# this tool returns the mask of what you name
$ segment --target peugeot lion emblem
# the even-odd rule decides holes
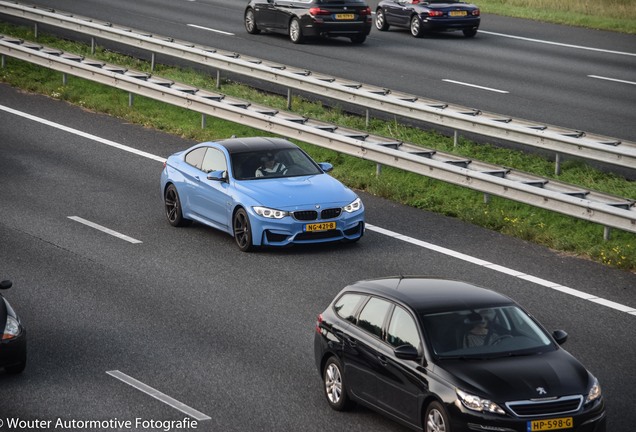
[[[546,395],[547,393],[548,392],[544,389],[546,388],[541,387],[537,387],[536,390],[539,394],[540,395]]]

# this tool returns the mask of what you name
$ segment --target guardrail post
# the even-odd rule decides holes
[[[560,175],[561,173],[561,158],[559,153],[556,153],[555,164],[555,175]]]
[[[609,241],[611,236],[611,227],[605,226],[604,227],[604,233],[603,237],[605,241]]]
[[[216,89],[220,89],[220,70],[217,70],[216,79]]]
[[[131,92],[129,92],[128,102],[128,106],[131,107],[133,106],[134,100],[134,94]]]
[[[62,75],[62,82],[63,86],[66,86],[67,85],[68,77],[67,79],[67,75],[68,74],[64,73]]]
[[[1,67],[4,68],[6,67],[6,58],[4,54],[1,57],[0,64],[1,62]]]
[[[206,121],[207,117],[206,114],[201,114],[201,128],[204,129],[205,129],[206,125]]]
[[[91,39],[91,54],[95,54],[96,48],[96,42],[95,37],[92,36]]]
[[[37,39],[38,37],[38,24],[39,23],[35,22],[34,27],[34,38]]]
[[[381,173],[382,169],[382,164],[378,164],[380,163],[376,164],[376,177],[379,177]]]
[[[458,132],[456,129],[454,132],[454,142],[453,140],[454,144],[453,143],[454,147],[457,147],[458,145]]]
[[[489,204],[490,202],[491,195],[487,193],[484,193],[484,197],[483,200],[484,204]]]
[[[156,55],[153,51],[151,54],[151,72],[154,72],[155,68]]]
[[[370,116],[369,111],[370,110],[366,109],[365,125],[368,129],[370,121]]]
[[[287,109],[290,110],[292,109],[292,95],[291,88],[288,88],[287,93]]]

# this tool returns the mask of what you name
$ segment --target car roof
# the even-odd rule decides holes
[[[259,137],[248,137],[244,138],[232,138],[214,142],[224,147],[225,147],[230,154],[256,151],[277,150],[287,148],[298,148],[296,145],[289,141],[281,138]]]
[[[418,313],[423,314],[463,309],[475,309],[498,306],[516,304],[512,299],[500,293],[466,282],[455,280],[418,276],[394,276],[377,279],[371,279],[359,281],[345,288],[346,291],[364,292],[390,298],[410,307]]]

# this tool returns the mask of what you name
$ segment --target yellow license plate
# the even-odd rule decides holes
[[[565,418],[559,418],[540,420],[533,420],[528,422],[528,431],[532,432],[541,431],[550,431],[568,429],[573,428],[573,417],[567,417]]]
[[[455,17],[460,16],[465,16],[467,15],[467,11],[450,11],[449,14],[449,16]]]
[[[353,20],[355,16],[354,14],[336,14],[335,16],[336,20]]]
[[[336,223],[334,222],[325,222],[327,223],[322,223],[306,224],[305,227],[305,231],[307,232],[311,232],[324,231],[336,229]]]

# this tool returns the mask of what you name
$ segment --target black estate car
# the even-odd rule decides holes
[[[4,368],[7,373],[20,373],[25,369],[26,363],[26,332],[19,319],[7,300],[0,293],[0,329],[2,329],[2,333],[0,333],[0,368]],[[12,286],[12,282],[8,280],[0,281],[0,290],[8,289]]]
[[[334,410],[345,410],[356,401],[414,429],[429,432],[462,432],[475,431],[520,432],[549,431],[604,432],[606,427],[604,402],[598,380],[561,346],[568,334],[561,330],[549,333],[527,312],[510,298],[490,290],[460,281],[419,277],[390,277],[357,282],[343,289],[324,312],[319,315],[315,335],[315,362],[323,381],[324,393],[329,404]]]
[[[293,43],[303,43],[308,37],[348,37],[353,43],[360,44],[364,42],[372,27],[372,14],[371,10],[364,0],[251,0],[244,11],[244,21],[247,32],[253,34],[258,34],[261,30],[288,34]]]
[[[418,0],[381,0],[376,10],[375,26],[379,31],[386,31],[391,26],[408,28],[414,37],[421,37],[427,32],[456,31],[461,30],[466,37],[474,37],[477,33],[480,22],[480,11],[477,6],[457,0],[432,0],[428,1]]]

